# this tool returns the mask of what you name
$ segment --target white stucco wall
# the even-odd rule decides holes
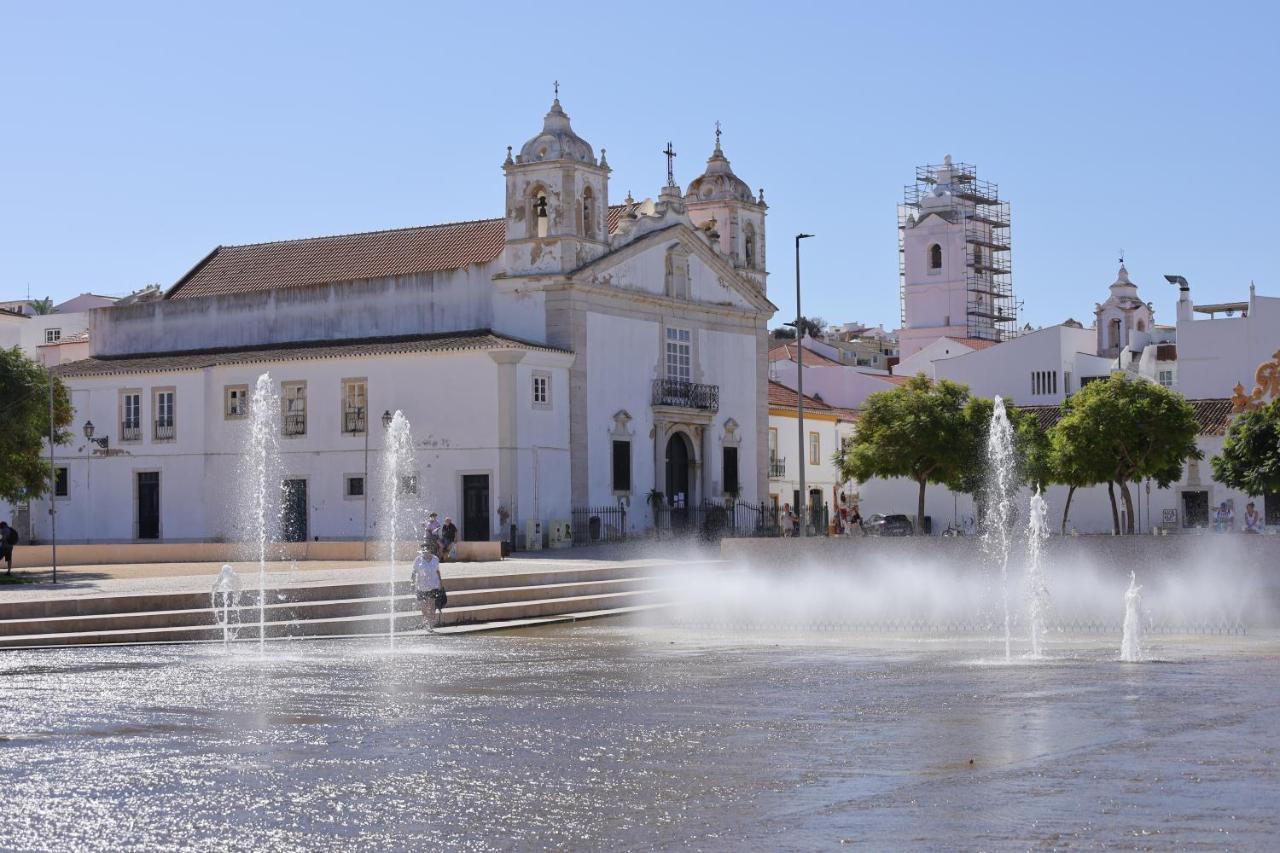
[[[1247,393],[1254,387],[1256,369],[1262,363],[1270,360],[1280,348],[1280,298],[1255,296],[1248,317],[1180,320],[1177,325],[1178,364],[1176,389],[1191,399],[1230,397],[1235,383],[1242,383]]]

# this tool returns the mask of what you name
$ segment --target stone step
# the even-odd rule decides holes
[[[163,611],[208,610],[211,591],[137,594],[125,593],[0,602],[0,621]],[[445,587],[450,595],[463,592],[545,586],[555,584],[596,582],[658,575],[670,567],[657,565],[650,567],[616,566],[548,571],[521,571],[514,566],[511,570],[485,574],[445,577]],[[384,579],[376,577],[380,567],[358,581],[302,583],[268,589],[268,604],[281,604],[328,600],[386,597],[387,585]],[[256,596],[255,578],[242,574],[242,596]],[[411,595],[411,590],[407,579],[396,583],[396,595]]]
[[[207,598],[202,607],[188,609],[114,612],[98,614],[0,620],[0,637],[46,634],[76,634],[151,628],[209,627],[215,623]],[[450,608],[466,607],[631,591],[651,588],[657,582],[650,578],[620,578],[607,580],[453,591],[449,593]],[[341,616],[387,614],[386,586],[376,585],[358,588],[341,584],[330,589],[348,595],[354,591],[374,593],[365,597],[307,600],[266,604],[266,622],[302,621]],[[240,606],[232,609],[232,624],[257,624],[259,616],[255,593],[242,593]],[[416,596],[409,593],[407,584],[397,584],[396,610],[417,612]]]
[[[509,602],[450,606],[441,615],[441,625],[477,628],[489,623],[497,627],[520,620],[570,617],[574,614],[596,614],[635,607],[664,604],[670,595],[659,587],[641,587],[633,589],[582,595],[574,595]],[[197,642],[218,642],[223,638],[222,626],[214,624],[171,624],[86,631],[62,630],[0,636],[0,649],[80,645]],[[368,605],[371,600],[360,599],[343,602],[322,602],[336,607],[335,611],[296,621],[267,621],[266,633],[267,639],[386,634],[389,616],[386,611],[369,613],[338,613],[344,607]],[[396,629],[406,631],[417,626],[422,619],[411,599],[402,601],[397,597]],[[257,641],[258,631],[255,607],[253,623],[238,626],[235,642]]]

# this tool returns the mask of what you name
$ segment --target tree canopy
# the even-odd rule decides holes
[[[72,421],[72,410],[68,393],[62,382],[15,348],[0,350],[0,499],[15,502],[42,495],[49,487],[50,472],[45,442],[49,434],[49,383],[53,382],[55,439],[62,444],[70,439],[64,428]]]
[[[1237,415],[1227,432],[1221,454],[1213,457],[1211,463],[1214,479],[1223,484],[1252,496],[1260,496],[1280,493],[1280,397],[1263,407]]]
[[[1006,414],[1013,430],[1014,451],[1018,461],[1018,479],[1022,483],[1041,488],[1053,481],[1048,436],[1035,416],[1006,401]],[[987,442],[990,424],[994,409],[994,399],[981,397],[970,397],[965,406],[965,417],[969,425],[968,445],[966,451],[970,458],[957,484],[957,490],[973,496],[980,504],[987,477]]]
[[[969,398],[967,386],[944,379],[934,382],[919,374],[896,388],[872,394],[866,399],[853,438],[836,460],[843,478],[864,481],[874,478],[911,478],[918,483],[917,532],[922,533],[926,486],[931,483],[942,484],[958,490],[972,462],[973,437],[966,409]]]
[[[1185,460],[1204,457],[1196,445],[1198,427],[1193,408],[1182,396],[1155,383],[1116,377],[1092,382],[1064,401],[1061,418],[1051,432],[1052,460],[1055,481],[1074,487],[1095,485],[1104,482],[1118,485],[1127,510],[1127,532],[1133,532],[1134,510],[1128,483],[1151,477],[1162,489],[1180,480]]]

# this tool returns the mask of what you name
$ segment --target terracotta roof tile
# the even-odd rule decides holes
[[[771,407],[784,408],[796,408],[798,401],[798,395],[795,390],[770,379],[768,387],[768,402]],[[805,406],[815,411],[831,412],[833,408],[820,400],[805,394]]]
[[[266,347],[234,348],[109,357],[96,357],[68,362],[51,369],[63,378],[197,370],[211,366],[384,355],[480,350],[484,351],[517,349],[562,352],[566,351],[497,334],[486,329],[467,332],[329,341],[300,342]]]
[[[948,339],[969,347],[974,350],[982,350],[996,345],[1001,342],[986,339],[963,337],[948,337]]]
[[[352,281],[457,269],[494,261],[505,245],[505,219],[497,218],[427,226],[233,246],[219,246],[167,291],[166,298],[178,299]],[[608,228],[613,231],[624,206],[612,206],[608,212]]]
[[[797,359],[796,347],[795,343],[782,343],[769,350],[769,361],[789,360],[793,362]],[[806,348],[803,356],[805,366],[823,367],[836,366],[846,366],[839,362]]]
[[[1232,403],[1230,399],[1203,399],[1187,400],[1193,408],[1200,435],[1207,436],[1223,436],[1230,424],[1232,415]],[[1049,405],[1047,406],[1018,406],[1019,410],[1034,415],[1041,428],[1047,430],[1053,427],[1061,419],[1061,405]]]

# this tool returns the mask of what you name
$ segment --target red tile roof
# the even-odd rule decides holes
[[[986,339],[963,337],[948,337],[948,339],[969,347],[974,350],[982,350],[1000,343],[1001,342]]]
[[[770,379],[768,387],[768,402],[771,407],[786,408],[795,408],[798,403],[798,395],[795,390]],[[829,412],[833,408],[816,398],[805,394],[805,406],[814,410]]]
[[[792,342],[776,345],[769,352],[769,361],[789,360],[793,362],[797,360],[796,345]],[[803,357],[805,366],[827,367],[832,366],[846,366],[839,362],[806,348]]]
[[[268,290],[451,270],[491,262],[499,256],[505,243],[505,219],[497,218],[408,228],[233,246],[219,246],[167,291],[166,298],[177,299]],[[608,227],[612,232],[624,206],[612,206],[608,212]]]
[[[1196,399],[1187,401],[1193,408],[1200,435],[1213,436],[1224,436],[1232,419],[1232,400],[1224,398],[1218,399]],[[1054,426],[1061,419],[1061,405],[1043,405],[1041,406],[1018,406],[1019,410],[1033,415],[1042,429],[1046,430]]]

